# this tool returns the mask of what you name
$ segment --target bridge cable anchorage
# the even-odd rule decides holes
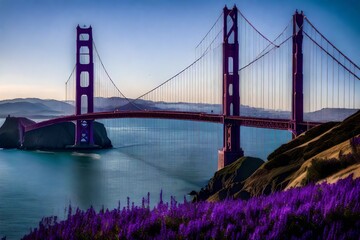
[[[94,40],[93,39],[93,44],[96,54],[99,59],[100,63],[104,70],[107,76],[113,85],[116,89],[121,95],[125,100],[135,107],[140,110],[145,110],[141,108],[128,99],[120,90],[114,82],[110,76],[107,70],[104,65],[102,60],[97,50],[96,45]]]
[[[323,51],[327,54],[335,61],[347,71],[351,74],[356,78],[359,80],[360,80],[360,77],[358,76],[351,70],[342,63],[335,57],[329,52],[325,49],[319,44],[310,36],[304,31],[303,32],[305,36],[306,36],[316,45]],[[354,66],[360,70],[360,68],[355,64],[352,65]],[[342,56],[347,57],[344,55],[339,51],[340,54],[342,54]],[[347,60],[352,63],[351,60]]]
[[[349,58],[333,44],[314,26],[306,16],[304,17],[307,23],[309,23],[309,24],[321,37],[337,51],[347,60],[352,64],[359,70],[360,70],[360,67]]]

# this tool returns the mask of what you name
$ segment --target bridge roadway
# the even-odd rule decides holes
[[[28,126],[24,126],[25,133],[37,129],[52,125],[57,123],[81,120],[111,119],[126,118],[138,118],[161,119],[186,120],[219,123],[225,123],[234,124],[242,126],[283,130],[287,130],[291,131],[293,122],[288,119],[273,119],[261,118],[238,116],[225,116],[218,114],[213,114],[194,112],[161,111],[144,111],[124,111],[102,112],[91,113],[76,115],[64,116],[44,121]],[[305,122],[301,125],[305,125],[308,129],[320,124],[315,122]]]

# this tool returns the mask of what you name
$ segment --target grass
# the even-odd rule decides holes
[[[360,163],[360,145],[358,145],[356,141],[354,141],[355,138],[350,139],[350,143],[352,151],[351,153],[343,155],[340,151],[338,158],[325,159],[321,158],[316,158],[311,161],[311,164],[307,171],[306,177],[303,179],[302,184],[305,185],[309,183],[314,183],[326,178],[337,172],[350,166],[355,164]]]

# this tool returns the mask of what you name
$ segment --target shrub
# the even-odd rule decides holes
[[[351,153],[349,154],[345,154],[345,155],[340,152],[339,155],[339,159],[334,158],[326,159],[320,158],[316,158],[311,161],[311,165],[307,170],[307,174],[305,178],[303,180],[302,184],[305,185],[309,183],[314,183],[326,178],[326,177],[330,176],[335,173],[352,165],[358,163],[360,163],[360,159],[355,155]]]
[[[350,144],[352,153],[355,158],[360,162],[360,136],[358,137],[354,137],[350,139]]]

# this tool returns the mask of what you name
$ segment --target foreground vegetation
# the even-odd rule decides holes
[[[69,207],[68,218],[64,221],[58,222],[56,217],[43,218],[38,227],[22,239],[291,239],[357,239],[360,234],[360,179],[353,180],[351,176],[334,184],[309,185],[301,188],[296,188],[283,192],[275,193],[269,196],[254,197],[247,201],[239,200],[228,200],[216,203],[203,202],[195,203],[186,202],[179,204],[173,199],[168,203],[163,203],[161,197],[159,204],[151,210],[149,206],[149,196],[143,203],[141,207],[130,206],[129,200],[126,207],[112,210],[103,209],[97,212],[92,208],[84,211],[78,209],[74,212]]]

